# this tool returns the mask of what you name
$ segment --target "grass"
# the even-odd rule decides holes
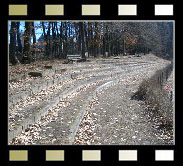
[[[151,112],[153,116],[159,117],[160,124],[159,128],[161,128],[172,129],[173,125],[173,104],[170,99],[169,94],[169,92],[162,87],[163,83],[166,82],[167,79],[170,74],[172,69],[172,65],[169,65],[164,68],[164,69],[156,71],[154,75],[150,78],[146,80],[143,81],[140,85],[137,91],[132,97],[133,99],[142,100],[143,100],[146,106],[146,109]]]

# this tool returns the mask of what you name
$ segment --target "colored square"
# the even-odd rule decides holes
[[[100,15],[100,5],[82,5],[82,15]]]
[[[156,150],[155,153],[155,161],[173,161],[174,159],[174,151],[172,150]]]
[[[9,161],[28,161],[28,151],[26,150],[10,150],[9,153]]]
[[[82,160],[85,161],[100,161],[101,159],[101,151],[99,150],[83,150],[82,153]]]
[[[64,5],[45,5],[45,15],[64,15]]]
[[[118,15],[137,15],[137,5],[118,5]]]
[[[119,161],[137,161],[137,150],[119,150]]]
[[[23,15],[27,15],[27,5],[9,5],[9,14],[10,16]]]
[[[46,161],[64,161],[64,150],[46,150]]]
[[[155,15],[173,15],[173,5],[155,5]]]

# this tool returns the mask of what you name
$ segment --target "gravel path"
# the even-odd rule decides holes
[[[141,75],[136,75],[135,77],[131,77],[130,81],[124,79],[124,80],[115,85],[108,88],[104,90],[94,99],[95,103],[87,111],[80,125],[80,127],[75,137],[74,144],[78,145],[82,144],[103,145],[162,145],[173,144],[173,133],[158,129],[158,121],[155,117],[153,120],[149,112],[146,112],[143,101],[132,100],[131,98],[136,91],[140,82],[145,78],[150,77],[153,73],[153,69],[149,72],[141,73]]]
[[[9,144],[22,144],[29,145],[33,144],[40,145],[44,144],[49,145],[76,144],[111,144],[132,145],[165,144],[169,143],[164,136],[159,136],[163,133],[157,131],[152,122],[148,118],[142,106],[140,101],[131,100],[131,97],[136,90],[141,81],[146,78],[151,76],[155,71],[169,63],[168,61],[160,59],[154,56],[151,55],[138,58],[124,58],[122,62],[126,68],[124,73],[120,76],[122,79],[114,86],[112,86],[103,91],[93,98],[81,122],[73,143],[70,139],[73,135],[72,131],[73,125],[78,120],[78,116],[81,110],[96,89],[110,80],[119,79],[119,77],[114,78],[102,79],[99,81],[91,83],[91,82],[74,92],[66,98],[62,100],[54,107],[49,110],[47,114],[36,123],[30,126],[27,130],[16,137]],[[104,60],[102,59],[95,62],[93,61],[90,65],[99,67],[102,64],[120,63],[118,59],[112,59]],[[60,88],[58,87],[50,92],[46,88],[44,93],[46,96],[42,95],[38,96],[41,100],[53,92]],[[92,74],[94,76],[111,73],[111,71],[104,72]],[[91,74],[81,75],[83,80],[91,76]],[[82,67],[86,67],[85,63],[77,65],[75,63],[74,66]],[[147,63],[150,65],[144,65],[133,67],[136,63],[143,64]],[[120,69],[116,66],[116,73]],[[17,111],[21,109],[18,106]],[[28,106],[28,101],[25,105]],[[70,84],[75,83],[71,81]]]
[[[104,92],[98,96],[98,100],[99,104],[95,106],[91,109],[91,117],[93,120],[95,125],[94,136],[91,144],[98,145],[114,144],[119,145],[158,145],[167,144],[167,142],[162,139],[157,131],[153,127],[151,122],[145,114],[141,105],[140,101],[131,100],[131,97],[135,89],[135,85],[117,85],[107,89]]]

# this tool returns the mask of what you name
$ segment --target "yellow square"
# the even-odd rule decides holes
[[[27,5],[9,5],[9,13],[10,17],[12,15],[27,15]]]
[[[9,153],[9,161],[28,161],[28,151],[26,150],[10,150]]]
[[[82,15],[100,15],[100,5],[82,5]]]
[[[137,15],[137,5],[118,5],[118,15]]]
[[[45,5],[45,15],[64,15],[64,5]]]
[[[46,150],[46,161],[64,161],[64,150]]]
[[[82,160],[85,161],[100,161],[101,159],[101,151],[99,150],[83,150],[82,153]]]

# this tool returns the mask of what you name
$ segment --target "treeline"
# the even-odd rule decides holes
[[[173,58],[173,23],[171,22],[100,22],[84,21],[86,22],[78,22],[74,21],[70,22],[66,21],[46,22],[40,22],[39,24],[35,24],[35,22],[30,22],[26,21],[24,26],[21,25],[21,22],[10,22],[9,39],[9,60],[11,64],[24,63],[29,63],[33,61],[38,60],[40,56],[43,59],[66,59],[68,54],[80,54],[82,58],[86,58],[84,53],[88,52],[88,56],[96,57],[102,54],[104,57],[122,55],[140,53],[147,54],[150,50],[158,56],[169,58]],[[42,31],[42,35],[38,39],[36,33]],[[20,30],[20,27],[24,29],[22,33]]]

